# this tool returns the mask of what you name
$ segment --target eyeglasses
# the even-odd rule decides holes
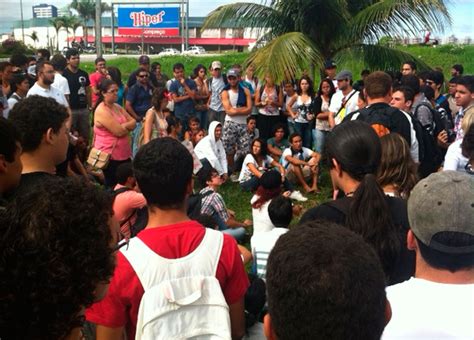
[[[118,89],[113,89],[115,90],[110,90],[106,92],[108,93],[118,93]]]
[[[148,75],[140,75],[137,77],[142,78],[148,78]]]

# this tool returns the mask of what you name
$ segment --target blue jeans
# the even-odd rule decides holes
[[[133,130],[131,134],[132,150],[132,158],[134,158],[139,148],[139,138],[140,136],[143,123],[141,122],[137,122],[136,125],[135,129]]]
[[[233,237],[237,241],[241,241],[245,238],[246,232],[245,228],[241,227],[237,228],[230,228],[226,225],[225,221],[217,214],[215,212],[212,216],[218,225],[218,230]]]
[[[206,111],[197,111],[196,110],[195,115],[200,121],[200,127],[206,129],[208,128],[208,121],[207,123],[208,116],[208,112]]]
[[[244,182],[240,183],[241,188],[245,191],[256,191],[258,187],[260,184],[260,179],[255,176],[251,176],[251,178]],[[287,191],[292,191],[294,190],[294,186],[290,183],[286,177],[285,178],[283,184],[284,190]],[[277,170],[269,170],[272,171],[279,171]]]
[[[309,123],[301,123],[295,122],[295,132],[298,132],[302,137],[303,142],[303,146],[307,148],[311,148],[311,128]]]
[[[314,150],[319,153],[321,154],[324,148],[325,140],[329,132],[329,131],[315,129],[316,130],[312,130],[315,131],[315,143]]]
[[[289,134],[288,137],[295,132],[295,123],[293,122],[288,121],[288,130]]]

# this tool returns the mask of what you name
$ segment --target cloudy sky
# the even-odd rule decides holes
[[[450,13],[453,19],[453,26],[445,31],[446,36],[453,34],[461,38],[468,36],[474,37],[474,5],[474,0],[450,0],[449,6]],[[236,2],[235,0],[190,0],[190,16],[204,16],[214,9],[219,5]],[[19,0],[0,0],[0,26],[15,18],[19,21],[20,15],[20,11]],[[23,5],[24,17],[27,19],[32,17],[32,6],[41,3],[53,4],[59,8],[70,2],[66,0],[23,0]],[[253,2],[261,3],[261,0],[245,0]],[[241,2],[242,0],[236,1]]]

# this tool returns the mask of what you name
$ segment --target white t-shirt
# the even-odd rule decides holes
[[[65,95],[69,95],[70,93],[69,84],[66,78],[60,74],[59,73],[55,73],[54,81],[52,85],[54,87],[61,91]]]
[[[355,90],[353,90],[346,95],[344,95],[342,91],[338,91],[332,96],[331,101],[329,108],[329,111],[334,113],[334,114],[338,113],[342,106],[343,99],[347,100],[349,98],[345,106],[345,113],[343,109],[335,118],[336,125],[342,121],[345,116],[354,111],[358,110],[358,97],[359,93]]]
[[[267,155],[265,159],[263,160],[262,167],[260,167],[255,159],[252,154],[247,154],[244,159],[239,177],[239,182],[241,183],[246,181],[250,179],[253,174],[247,165],[252,164],[258,169],[262,168],[261,172],[268,169],[270,166],[273,160],[274,159]]]
[[[287,156],[291,156],[297,158],[301,158],[299,159],[305,160],[309,159],[313,153],[314,152],[310,149],[305,147],[302,147],[302,149],[300,153],[293,155],[292,154],[291,148],[287,148],[283,151],[281,159],[281,162],[284,168],[288,168],[289,163],[286,159]]]
[[[246,120],[248,115],[235,115],[231,116],[227,114],[226,113],[225,120],[226,121],[231,121],[240,125],[245,125],[247,124]],[[226,92],[228,92],[228,96],[230,104],[233,108],[237,108],[238,97],[239,91],[235,92],[231,89],[230,89]]]
[[[465,168],[467,163],[468,163],[468,159],[462,155],[462,151],[461,147],[462,139],[454,142],[449,146],[447,152],[445,156],[443,170],[449,170],[465,172]]]
[[[32,86],[28,92],[27,97],[34,95],[38,95],[44,97],[52,98],[56,100],[59,104],[66,106],[64,107],[69,107],[69,105],[64,95],[61,91],[51,85],[48,90],[38,85],[37,81],[33,87]]]
[[[268,207],[271,201],[271,199],[262,205],[258,210],[252,207],[253,227],[253,235],[255,235],[262,232],[266,232],[272,230],[274,226],[270,219],[268,212]],[[252,204],[257,201],[259,196],[254,195],[250,202]]]
[[[408,340],[413,339],[452,339],[461,340],[474,339],[474,284],[443,284],[415,278],[386,288],[387,298],[391,304],[392,314],[391,320],[386,327],[381,340],[400,339]]]
[[[268,257],[275,244],[280,236],[286,233],[289,230],[285,228],[275,228],[269,231],[257,233],[252,236],[251,241],[251,249],[254,262],[257,272],[257,276],[260,278],[265,279],[266,273],[266,268]]]

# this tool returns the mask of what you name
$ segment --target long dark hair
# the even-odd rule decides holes
[[[302,95],[301,82],[302,80],[306,80],[308,82],[309,86],[308,91],[308,95],[313,99],[315,94],[314,91],[313,83],[310,77],[303,75],[298,81],[297,87],[297,91],[296,91],[298,95]]]
[[[320,98],[322,95],[322,86],[325,82],[326,83],[330,86],[329,98],[331,99],[333,95],[336,91],[335,87],[332,81],[332,80],[326,78],[321,80],[317,94]]]
[[[260,138],[255,138],[252,142],[250,146],[250,153],[254,158],[257,162],[258,161],[257,158],[258,157],[261,159],[265,159],[268,153],[267,146],[267,144]],[[259,142],[261,145],[260,149],[260,153],[259,155],[255,155],[253,152],[253,147],[255,143],[255,142]]]
[[[199,75],[199,71],[203,68],[206,73],[207,71],[206,67],[202,64],[198,64],[193,70],[193,73],[191,77],[192,79],[196,79]]]
[[[349,121],[334,128],[327,140],[325,150],[330,169],[334,167],[332,159],[335,159],[340,166],[342,171],[346,172],[350,177],[360,183],[354,194],[346,220],[346,226],[363,237],[367,242],[373,246],[379,255],[386,274],[388,275],[393,271],[400,249],[400,241],[384,193],[376,181],[376,174],[381,161],[381,143],[376,133],[367,123],[359,121]]]

